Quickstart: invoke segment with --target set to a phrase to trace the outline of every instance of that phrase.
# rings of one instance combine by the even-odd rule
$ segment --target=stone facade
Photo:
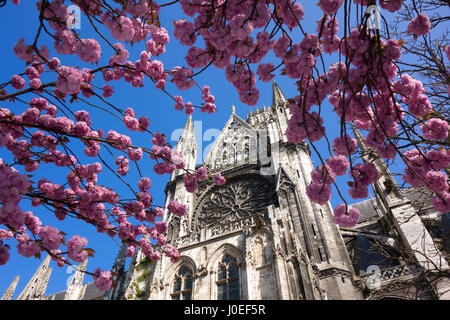
[[[177,263],[172,263],[166,256],[157,262],[149,261],[139,250],[125,271],[124,245],[112,268],[117,273],[116,288],[104,294],[94,291],[92,284],[83,284],[81,273],[76,275],[66,292],[40,298],[47,299],[175,299],[212,300],[216,299],[293,300],[350,300],[391,298],[412,299],[448,299],[449,281],[448,277],[432,278],[437,272],[448,271],[448,249],[439,237],[429,231],[442,218],[429,207],[418,209],[410,198],[424,195],[421,191],[401,191],[384,164],[372,151],[365,147],[359,133],[355,131],[365,161],[374,161],[383,177],[374,186],[376,198],[355,204],[362,213],[359,223],[353,228],[340,228],[332,221],[333,213],[330,202],[320,206],[309,201],[306,190],[313,167],[307,143],[295,145],[288,142],[285,134],[289,117],[288,101],[274,81],[272,107],[250,112],[245,121],[236,115],[233,106],[230,117],[202,165],[211,173],[219,172],[228,179],[225,185],[217,186],[208,181],[200,182],[197,192],[189,193],[184,188],[183,171],[174,171],[165,189],[166,197],[165,208],[172,199],[187,204],[188,212],[182,219],[166,211],[163,219],[168,225],[167,240],[179,249],[181,257]],[[196,169],[197,148],[192,118],[190,116],[176,147],[183,155],[188,169]],[[373,266],[379,267],[374,274],[369,272]],[[433,265],[440,265],[440,270],[434,270]]]
[[[273,106],[251,113],[245,121],[235,114],[233,107],[230,117],[202,165],[207,167],[209,173],[219,172],[227,178],[227,184],[218,187],[208,182],[200,183],[196,193],[187,193],[184,187],[182,172],[175,172],[166,188],[166,206],[172,199],[188,204],[188,213],[181,219],[166,212],[164,219],[168,225],[168,240],[180,250],[181,260],[175,264],[165,257],[156,263],[151,263],[152,273],[143,279],[142,268],[138,270],[140,255],[129,269],[131,276],[123,297],[127,299],[134,298],[138,292],[142,298],[155,299],[177,299],[185,295],[193,299],[217,299],[225,292],[229,295],[234,293],[233,280],[221,280],[220,265],[228,256],[238,265],[238,274],[232,279],[238,279],[239,299],[308,299],[362,299],[351,261],[338,227],[332,220],[332,209],[330,204],[319,206],[309,201],[305,190],[310,181],[310,174],[313,168],[307,144],[295,145],[288,143],[285,133],[289,116],[286,99],[278,86],[273,83]],[[176,149],[182,151],[189,169],[194,169],[197,150],[192,121],[189,117]],[[177,274],[183,268],[189,270],[188,289],[180,288],[177,281],[185,279]]]

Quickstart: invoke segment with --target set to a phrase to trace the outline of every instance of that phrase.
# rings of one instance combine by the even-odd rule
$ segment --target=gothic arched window
[[[193,281],[192,274],[191,270],[184,266],[180,268],[180,269],[177,275],[175,276],[173,288],[171,296],[173,300],[192,300],[192,291]]]
[[[219,264],[217,275],[217,294],[218,300],[240,300],[239,283],[239,268],[235,259],[228,255],[226,255]]]

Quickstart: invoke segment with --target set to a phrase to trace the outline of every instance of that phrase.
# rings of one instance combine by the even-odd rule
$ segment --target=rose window
[[[210,226],[217,223],[232,221],[249,217],[255,214],[264,212],[268,206],[274,203],[275,191],[272,183],[264,178],[257,176],[251,176],[232,181],[220,187],[216,187],[212,189],[203,201],[199,209],[201,213],[198,217],[197,225],[201,228]]]

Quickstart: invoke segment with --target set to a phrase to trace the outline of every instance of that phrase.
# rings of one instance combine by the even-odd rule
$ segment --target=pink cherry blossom
[[[140,179],[138,183],[138,186],[141,191],[144,191],[150,189],[152,184],[151,183],[151,179],[148,177],[144,177]]]
[[[257,73],[259,77],[262,81],[267,82],[271,80],[275,77],[275,75],[270,73],[274,70],[275,66],[271,63],[264,64],[262,63],[258,66]]]
[[[436,118],[434,118],[429,120],[420,127],[423,133],[424,138],[431,140],[442,140],[447,138],[448,136],[449,126],[447,121]]]
[[[101,56],[102,51],[101,50],[100,44],[94,39],[83,39],[79,41],[78,41],[75,46],[75,50],[79,58],[84,61],[90,63],[94,63],[98,62]]]
[[[323,14],[331,15],[335,13],[339,8],[342,4],[343,0],[320,0],[318,4],[318,5],[322,10],[325,13]]]
[[[351,174],[357,184],[366,185],[372,184],[373,183],[377,181],[380,177],[379,173],[374,163],[370,162],[370,163],[361,164],[357,164],[352,167],[354,168],[351,168]]]
[[[192,23],[183,19],[183,20],[174,21],[173,23],[175,27],[174,31],[173,32],[175,38],[179,40],[183,44],[187,46],[192,46],[196,41],[197,37],[194,31],[194,28]]]
[[[202,166],[203,167],[198,168],[195,174],[195,177],[200,181],[206,180],[208,177],[207,170],[206,168]]]
[[[69,258],[75,261],[80,263],[84,261],[87,257],[88,256],[88,252],[82,248],[87,245],[88,241],[87,239],[78,235],[76,235],[67,241],[67,247],[69,254]]]
[[[22,77],[18,75],[14,75],[11,80],[11,84],[13,88],[19,90],[24,88],[25,86],[25,81]]]
[[[113,95],[114,91],[113,87],[109,85],[108,86],[107,84],[102,87],[103,93],[102,92],[103,97],[107,98]]]
[[[331,197],[331,188],[329,184],[326,184],[314,182],[307,186],[306,191],[307,194],[310,200],[321,205],[322,205],[329,201]]]
[[[380,5],[382,8],[387,10],[391,12],[394,12],[400,9],[402,6],[404,0],[380,0]]]
[[[435,208],[442,213],[447,214],[450,212],[450,192],[443,192],[439,194],[439,196],[436,195],[432,200],[432,203]]]
[[[226,178],[222,176],[219,172],[218,172],[214,174],[214,184],[219,186],[222,185],[226,183]]]
[[[67,94],[76,94],[80,91],[83,80],[83,76],[81,71],[75,68],[67,66],[62,66],[58,68],[57,87],[60,92]]]
[[[333,221],[341,227],[352,227],[356,225],[359,219],[360,215],[360,213],[358,209],[352,207],[347,210],[346,205],[344,204],[339,204],[339,205],[335,207]]]
[[[347,171],[349,167],[349,162],[348,164],[347,158],[341,155],[337,155],[339,156],[334,156],[330,158],[326,161],[329,167],[333,172],[335,175],[340,176],[344,175]]]
[[[168,210],[172,213],[178,216],[183,216],[186,212],[187,207],[186,206],[185,204],[182,204],[176,201],[170,201],[168,206]]]
[[[356,139],[350,137],[350,136],[346,135],[342,138],[343,137],[338,137],[333,140],[333,148],[336,154],[340,155],[347,156],[356,152]]]
[[[327,165],[323,166],[321,166],[312,171],[311,176],[313,182],[321,184],[330,184],[335,180],[335,176],[333,170]]]
[[[409,22],[407,29],[408,32],[413,34],[415,36],[421,35],[425,35],[429,32],[431,27],[431,23],[428,17],[425,13],[420,13],[420,14]]]
[[[41,249],[37,243],[33,241],[31,241],[29,235],[25,233],[25,234],[20,235],[16,235],[15,238],[18,241],[17,248],[19,254],[25,257],[31,257],[37,255],[40,251]]]
[[[170,258],[171,258],[171,262],[176,262],[178,259],[180,255],[179,252],[176,247],[175,247],[171,245],[167,245],[166,248],[165,254]]]
[[[62,239],[62,235],[61,235],[59,230],[56,228],[49,226],[45,226],[41,228],[40,229],[38,234],[42,241],[44,246],[48,249],[51,250],[57,250],[59,247],[61,243]]]
[[[429,171],[425,176],[427,183],[425,186],[427,188],[431,191],[438,192],[450,192],[449,188],[448,177],[444,172],[438,171]]]
[[[114,66],[116,64],[123,64],[128,58],[129,57],[129,53],[126,49],[122,43],[115,43],[113,47],[117,50],[115,54],[110,58],[109,63],[110,66]]]
[[[15,45],[13,50],[14,52],[19,58],[20,59],[28,62],[32,60],[33,58],[33,56],[31,52],[31,47],[27,45],[24,43],[25,39],[23,38],[22,37],[16,45]]]
[[[95,281],[94,282],[96,287],[101,291],[105,291],[109,290],[112,286],[111,272],[109,271],[103,271],[99,268],[97,268],[94,273],[94,277]]]
[[[196,191],[195,190],[198,188],[197,178],[196,176],[185,173],[184,178],[184,185],[187,191],[191,193]]]
[[[142,159],[143,153],[143,152],[141,148],[130,148],[128,152],[128,158],[132,161],[138,161]]]

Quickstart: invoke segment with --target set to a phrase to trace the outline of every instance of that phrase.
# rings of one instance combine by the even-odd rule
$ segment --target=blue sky
[[[132,107],[139,116],[144,115],[150,118],[151,122],[149,130],[153,132],[160,131],[170,136],[176,129],[183,128],[186,118],[185,114],[173,108],[174,103],[166,94],[154,88],[152,82],[146,79],[143,88],[135,88],[123,81],[109,83],[114,87],[115,93],[110,99],[111,103],[121,108]],[[13,75],[24,71],[24,63],[13,54],[12,48],[23,36],[28,44],[34,39],[38,21],[38,12],[35,7],[35,1],[25,0],[18,6],[12,5],[10,0],[5,7],[0,8],[0,25],[2,44],[0,60],[6,62],[2,67],[0,82],[8,81]],[[240,103],[236,90],[225,78],[224,71],[212,68],[197,76],[196,80],[200,86],[209,85],[216,100],[217,112],[213,114],[204,114],[197,111],[193,113],[193,118],[201,127],[203,133],[209,129],[222,129],[231,112],[231,105],[236,105],[236,113],[244,119],[249,111],[249,107]],[[118,244],[104,234],[98,235],[92,226],[86,226],[81,222],[68,219],[62,223],[55,220],[50,213],[39,208],[34,209],[44,224],[53,224],[68,234],[67,239],[72,235],[79,234],[89,239],[88,247],[96,249],[95,257],[89,259],[88,268],[91,272],[97,267],[110,270],[119,248]],[[12,246],[10,262],[0,268],[0,296],[17,274],[21,277],[16,291],[16,295],[22,290],[41,262],[36,258],[25,258],[17,254],[14,240],[5,241]],[[91,113],[95,128],[101,128],[106,132],[110,129],[130,135],[136,145],[151,147],[150,135],[141,133],[131,134],[120,121],[103,112],[99,112],[81,102],[72,104],[73,111],[85,109]],[[140,164],[141,173],[152,178],[152,195],[156,204],[164,204],[164,188],[169,176],[158,176],[151,170],[154,162],[148,158]],[[157,59],[164,61],[166,70],[178,65],[184,65],[184,54],[187,49],[172,37],[166,53]],[[72,272],[67,267],[59,268],[51,261],[53,271],[47,290],[47,294],[65,290],[67,280]],[[322,15],[320,9],[315,5],[316,1],[301,1],[306,13],[303,23],[307,32],[315,32],[316,22]],[[61,182],[67,173],[64,169],[43,165],[32,179],[37,182],[43,176],[57,183]],[[172,22],[183,17],[178,4],[169,8],[163,8],[160,17],[162,26],[170,31],[173,29]],[[185,101],[192,101],[196,106],[201,104],[201,93],[196,87],[180,93],[170,82],[166,88],[174,95],[182,95]],[[331,112],[323,113],[330,142],[339,132],[339,119]],[[279,70],[275,79],[288,99],[296,95],[295,81],[279,75]],[[259,107],[271,105],[272,83],[258,82],[257,87],[260,91]],[[129,190],[104,170],[99,177],[106,186],[114,182],[119,193],[125,197],[129,195]],[[75,57],[59,56],[62,65],[71,65],[94,68]],[[128,47],[131,61],[137,60],[144,47],[144,42]],[[82,19],[80,33],[83,38],[95,37],[87,21]],[[19,102],[14,104],[2,102],[0,107],[6,107],[17,113],[21,112],[27,107]],[[132,165],[126,180],[135,187],[139,177],[136,168]],[[101,64],[108,60],[111,52],[104,43],[100,41],[103,49]],[[51,54],[55,54],[52,43],[44,35],[38,44],[47,44]],[[335,191],[331,200],[333,207],[341,202]],[[336,63],[336,58],[325,55],[325,64]],[[8,153],[3,147],[0,151],[0,158],[8,159]],[[347,195],[345,179],[341,179],[337,182],[343,186],[343,194]],[[94,82],[100,86],[104,84],[100,74]],[[212,141],[202,140],[203,147],[207,147]],[[84,163],[92,163],[92,159],[81,157]],[[87,275],[85,282],[93,281],[91,277]],[[317,143],[318,148],[323,148],[323,143]],[[331,108],[327,102],[322,108]],[[298,37],[299,31],[295,31],[294,37]],[[268,62],[271,58],[265,58],[262,62]],[[29,101],[30,96],[22,98]],[[319,163],[316,156],[312,159]],[[174,146],[176,141],[170,141]],[[356,202],[350,199],[350,203]]]

